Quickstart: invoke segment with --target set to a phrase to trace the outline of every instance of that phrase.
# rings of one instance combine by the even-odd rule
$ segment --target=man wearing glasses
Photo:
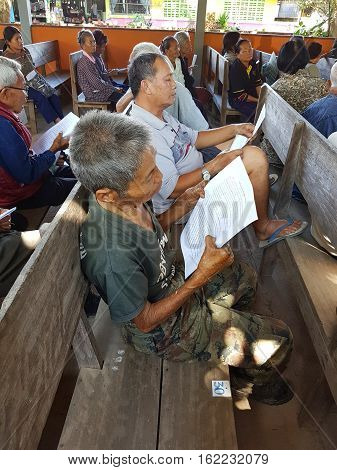
[[[0,207],[5,208],[17,207],[21,209],[29,209],[47,206],[56,206],[62,204],[70,192],[76,181],[69,167],[63,167],[64,160],[56,156],[57,152],[68,147],[68,140],[63,138],[61,133],[57,136],[49,149],[39,155],[35,155],[31,149],[32,138],[30,133],[17,116],[22,110],[27,98],[27,88],[20,64],[10,59],[0,57]],[[56,162],[58,169],[52,174],[49,170]]]

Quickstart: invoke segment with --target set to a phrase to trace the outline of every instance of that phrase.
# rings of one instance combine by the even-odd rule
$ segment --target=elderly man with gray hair
[[[229,247],[217,248],[213,237],[206,237],[206,247],[196,271],[185,281],[182,267],[177,263],[167,235],[171,225],[189,211],[203,195],[204,182],[182,193],[168,211],[158,217],[154,215],[147,203],[161,187],[162,175],[155,161],[156,153],[152,145],[149,129],[139,122],[124,115],[100,111],[87,113],[76,126],[70,142],[70,153],[74,174],[91,192],[88,217],[82,228],[80,247],[82,268],[87,277],[96,287],[103,299],[108,305],[112,320],[121,325],[124,339],[138,351],[177,361],[195,360],[221,362],[236,368],[237,379],[250,384],[253,398],[272,405],[284,403],[292,398],[292,393],[279,374],[291,350],[292,336],[288,326],[277,320],[247,313],[256,291],[256,274],[248,265],[234,262],[233,254]]]
[[[18,116],[27,100],[27,88],[20,64],[10,59],[0,57],[0,207],[9,208],[16,206],[22,209],[27,209],[60,205],[64,201],[76,182],[69,167],[63,168],[64,159],[56,157],[57,152],[68,147],[68,140],[63,138],[61,133],[57,136],[49,149],[39,155],[35,155],[31,148],[32,138],[30,132],[20,120]],[[52,174],[49,170],[56,163],[58,170]]]
[[[135,99],[128,114],[146,124],[150,128],[153,145],[156,150],[156,162],[163,176],[162,184],[158,192],[153,198],[154,211],[160,215],[170,208],[176,198],[189,188],[203,180],[207,181],[218,173],[227,165],[237,157],[241,157],[253,187],[258,216],[258,220],[253,224],[256,235],[261,245],[265,246],[283,239],[288,236],[294,236],[300,234],[305,228],[307,223],[293,220],[274,220],[269,218],[268,213],[269,188],[268,169],[268,163],[264,153],[261,149],[249,145],[243,149],[226,152],[221,150],[228,147],[228,141],[239,134],[251,137],[254,129],[252,124],[233,124],[218,128],[197,132],[183,125],[164,110],[175,100],[176,86],[171,70],[163,56],[157,54],[149,53],[137,57],[131,64],[129,70],[129,80],[131,89]]]

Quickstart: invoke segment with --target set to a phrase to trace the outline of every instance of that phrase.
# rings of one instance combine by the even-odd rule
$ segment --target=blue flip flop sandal
[[[287,218],[287,223],[284,224],[273,232],[269,238],[265,240],[259,242],[259,247],[262,248],[273,245],[274,244],[286,238],[294,237],[302,233],[306,228],[308,224],[307,222],[303,221],[302,222],[300,227],[295,231],[291,233],[284,235],[279,236],[280,233],[286,228],[290,226],[294,223],[294,219],[290,218]]]

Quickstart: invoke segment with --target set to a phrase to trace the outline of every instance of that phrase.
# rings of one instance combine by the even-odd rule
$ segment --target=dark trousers
[[[245,116],[247,122],[254,122],[255,115],[257,104],[258,103],[247,102],[249,101],[243,101],[233,98],[229,97],[229,103],[231,107],[237,110]]]
[[[33,100],[39,111],[45,119],[48,124],[54,121],[58,118],[62,119],[64,117],[63,114],[61,104],[59,97],[55,94],[50,97],[46,97],[40,92],[30,87],[28,93],[28,99]]]
[[[65,167],[57,170],[55,174],[50,173],[41,187],[33,196],[22,201],[17,204],[18,209],[29,209],[38,208],[46,206],[57,206],[63,203],[73,188],[77,181],[69,167]]]

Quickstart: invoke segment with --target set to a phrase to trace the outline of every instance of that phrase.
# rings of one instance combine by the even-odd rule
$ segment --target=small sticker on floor
[[[213,380],[212,383],[212,396],[215,397],[231,397],[230,381],[223,381]]]

